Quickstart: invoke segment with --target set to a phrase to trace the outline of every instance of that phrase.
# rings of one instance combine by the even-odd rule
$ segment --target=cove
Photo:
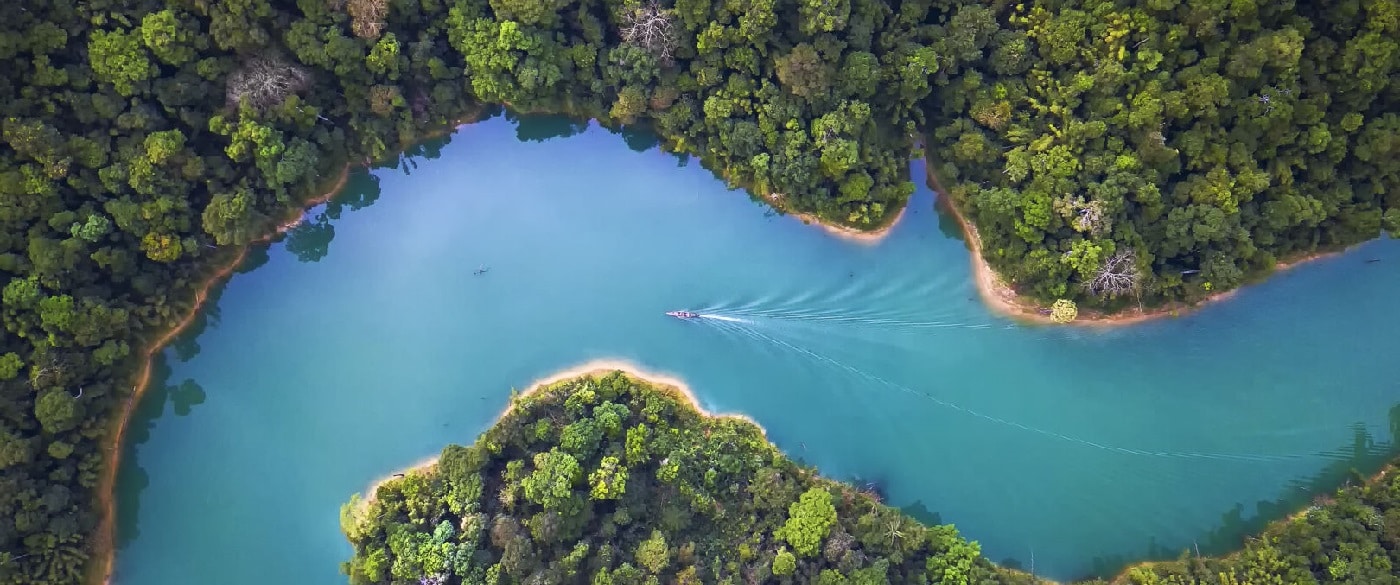
[[[592,359],[620,359],[685,379],[706,410],[750,415],[787,452],[831,477],[877,483],[889,501],[925,519],[954,523],[990,557],[1058,580],[1114,572],[1126,563],[1197,547],[1206,554],[1233,549],[1246,534],[1343,482],[1352,468],[1368,473],[1393,454],[1400,427],[1397,345],[1400,244],[1383,240],[1297,268],[1185,317],[1114,329],[1027,327],[989,313],[978,298],[957,224],[933,211],[933,193],[921,187],[900,224],[875,246],[844,241],[791,218],[772,215],[701,168],[653,148],[649,138],[546,117],[515,122],[499,118],[462,128],[446,143],[424,144],[394,167],[355,175],[344,193],[279,243],[259,252],[222,290],[199,326],[166,351],[160,377],[132,421],[119,478],[116,583],[344,583],[337,566],[351,554],[338,529],[339,503],[380,477],[438,452],[447,442],[469,443],[503,411],[511,388]],[[680,322],[661,313],[686,308],[719,317]]]

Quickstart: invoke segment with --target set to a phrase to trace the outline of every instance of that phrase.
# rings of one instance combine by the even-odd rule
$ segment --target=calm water
[[[990,314],[977,300],[964,244],[932,208],[933,194],[922,188],[895,233],[875,247],[845,242],[791,218],[773,216],[699,167],[594,126],[569,139],[539,140],[569,127],[549,119],[518,126],[499,118],[458,131],[449,144],[424,146],[412,163],[357,176],[341,201],[316,211],[311,223],[261,255],[226,287],[202,327],[167,352],[165,386],[150,393],[133,428],[121,480],[119,584],[341,584],[338,564],[351,554],[338,529],[339,505],[376,478],[437,452],[446,442],[470,443],[502,409],[511,388],[589,359],[620,358],[686,378],[709,409],[747,413],[762,423],[781,447],[835,477],[879,482],[891,503],[954,523],[994,560],[1018,563],[1049,577],[1070,578],[1117,569],[1125,562],[1199,546],[1205,553],[1235,546],[1242,534],[1344,481],[1349,468],[1371,471],[1389,454],[1400,420],[1399,346],[1400,244],[1387,240],[1292,271],[1191,316],[1107,332],[1020,326]],[[661,314],[682,307],[731,317],[682,323]]]

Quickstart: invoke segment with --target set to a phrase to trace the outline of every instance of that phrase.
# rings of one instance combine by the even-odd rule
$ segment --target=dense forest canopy
[[[1400,234],[1400,1],[1352,0],[1321,2],[1230,0],[1149,0],[1137,2],[1050,0],[958,7],[948,26],[966,43],[959,56],[943,55],[929,107],[929,128],[943,181],[980,230],[984,257],[1021,291],[1043,301],[1065,298],[1108,304],[1189,300],[1237,287],[1252,275],[1272,270],[1278,262],[1375,238],[1383,229]]]
[[[862,585],[952,583],[1032,583],[1030,575],[995,568],[951,526],[926,527],[849,485],[824,480],[783,456],[752,423],[739,419],[702,416],[676,392],[615,372],[563,381],[515,400],[511,412],[469,447],[447,446],[435,466],[384,482],[366,502],[354,497],[342,510],[342,526],[356,551],[344,568],[352,585],[415,583],[532,584],[590,583],[595,585],[808,583]]]
[[[648,126],[672,149],[697,155],[715,172],[773,206],[863,228],[889,221],[914,188],[906,173],[916,136],[927,135],[958,200],[982,231],[990,261],[1039,299],[1188,298],[1230,287],[1278,258],[1373,237],[1397,224],[1397,14],[1396,0],[1348,0],[1319,6],[1249,1],[1014,2],[813,0],[21,0],[0,3],[0,408],[0,583],[72,583],[86,566],[99,513],[92,504],[111,446],[113,414],[132,391],[131,374],[154,338],[188,314],[193,291],[217,265],[257,238],[349,163],[382,157],[491,103]]]

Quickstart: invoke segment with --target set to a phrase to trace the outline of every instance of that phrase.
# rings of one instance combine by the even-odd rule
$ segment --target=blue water
[[[921,186],[902,222],[878,245],[851,243],[757,205],[698,166],[594,126],[568,139],[540,140],[570,127],[551,120],[515,124],[499,118],[463,128],[445,145],[427,145],[395,167],[358,174],[339,201],[312,211],[311,222],[255,257],[226,287],[199,327],[165,353],[165,382],[148,395],[131,430],[119,486],[119,551],[115,581],[124,584],[340,584],[338,564],[351,554],[337,527],[340,503],[378,478],[435,453],[446,443],[470,443],[505,406],[510,389],[590,359],[615,358],[683,377],[708,409],[749,414],[788,452],[836,478],[876,481],[891,502],[925,518],[954,523],[990,556],[1059,580],[1115,571],[1124,563],[1199,546],[1206,553],[1234,548],[1245,534],[1343,482],[1349,468],[1372,471],[1391,453],[1400,419],[1399,337],[1400,244],[1386,240],[1301,267],[1188,316],[1112,330],[1023,326],[989,313],[976,296],[965,245],[932,207],[934,195]],[[682,322],[661,314],[681,307],[729,317]]]

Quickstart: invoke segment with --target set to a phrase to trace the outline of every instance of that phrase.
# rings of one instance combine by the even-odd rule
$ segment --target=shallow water
[[[374,480],[456,443],[469,443],[502,411],[510,389],[592,358],[617,358],[685,378],[708,409],[750,414],[784,450],[836,478],[878,482],[891,503],[955,524],[990,556],[1059,579],[1116,571],[1123,563],[1197,547],[1205,554],[1235,547],[1247,533],[1341,483],[1350,468],[1371,472],[1389,455],[1400,425],[1399,326],[1400,244],[1386,240],[1298,268],[1189,316],[1107,331],[1021,326],[989,313],[976,296],[966,248],[922,187],[891,236],[874,246],[846,242],[789,217],[773,216],[699,167],[653,149],[638,134],[623,139],[595,126],[570,139],[539,140],[570,128],[557,120],[532,120],[519,127],[500,118],[461,129],[447,145],[424,145],[410,164],[355,176],[345,195],[231,279],[200,328],[167,351],[165,386],[153,388],[134,419],[119,482],[119,548],[115,581],[124,584],[340,584],[338,564],[351,554],[338,529],[339,505]],[[682,307],[728,318],[680,322],[661,313]]]

